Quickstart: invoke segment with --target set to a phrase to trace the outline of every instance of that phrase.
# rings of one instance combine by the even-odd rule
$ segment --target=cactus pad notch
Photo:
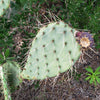
[[[2,16],[5,11],[9,6],[10,4],[10,0],[0,0],[0,16]]]
[[[74,64],[78,59],[80,55],[80,47],[78,43],[76,41],[74,35],[73,35],[76,30],[72,28],[67,24],[61,21],[59,22],[54,22],[47,25],[40,29],[35,39],[33,40],[28,57],[27,62],[24,69],[21,74],[21,77],[25,79],[31,79],[29,80],[36,79],[44,79],[48,77],[53,77],[68,70],[71,66],[75,65]]]

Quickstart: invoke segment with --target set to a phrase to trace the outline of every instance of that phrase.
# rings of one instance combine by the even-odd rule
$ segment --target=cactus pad
[[[0,16],[2,16],[5,11],[9,6],[10,4],[10,0],[0,0]]]
[[[32,44],[25,67],[22,73],[21,72],[21,77],[27,79],[44,79],[48,77],[53,77],[68,70],[71,66],[73,66],[76,61],[79,58],[80,54],[80,47],[76,41],[74,35],[73,35],[76,30],[72,28],[67,24],[61,21],[60,22],[56,22],[48,24],[48,25],[41,28],[36,37],[33,41]]]
[[[15,90],[15,88],[19,85],[21,81],[20,76],[20,69],[19,65],[15,62],[11,61],[13,62],[10,61],[8,62],[6,62],[3,66],[3,70],[5,78],[8,84],[8,86],[11,92],[14,90]]]
[[[6,80],[4,75],[2,66],[0,66],[0,76],[1,80],[4,93],[4,96],[5,100],[11,100],[10,92],[8,87],[7,80]]]

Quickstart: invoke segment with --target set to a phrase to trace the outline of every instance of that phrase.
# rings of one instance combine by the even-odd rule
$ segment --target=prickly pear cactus
[[[2,16],[5,11],[9,6],[10,4],[10,0],[0,0],[0,16]]]
[[[73,35],[76,30],[72,28],[67,24],[63,23],[65,22],[59,21],[61,22],[57,22],[51,23],[48,25],[42,28],[41,28],[36,37],[33,41],[32,44],[32,48],[31,46],[30,51],[28,57],[27,62],[23,71],[21,74],[21,77],[27,79],[44,79],[48,77],[53,77],[68,70],[72,66],[73,66],[77,59],[79,58],[80,54],[80,48],[78,44],[75,39],[74,35]]]
[[[3,66],[3,70],[5,78],[7,81],[8,86],[10,90],[10,92],[13,92],[18,85],[19,85],[21,81],[20,76],[20,68],[18,64],[16,62],[12,61],[10,61],[6,62]]]
[[[2,66],[0,66],[0,76],[2,83],[3,90],[4,92],[4,96],[5,100],[11,100],[10,91],[8,87],[7,80],[5,78]]]

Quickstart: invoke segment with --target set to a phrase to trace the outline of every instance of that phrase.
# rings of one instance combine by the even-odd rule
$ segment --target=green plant
[[[86,79],[84,80],[89,80],[90,85],[91,84],[94,83],[95,87],[96,86],[98,82],[100,85],[100,65],[94,72],[93,69],[89,66],[90,67],[86,68],[86,71],[89,72],[85,74],[89,77],[84,78]]]
[[[94,38],[96,45],[96,49],[99,50],[100,48],[100,33],[96,34],[95,34]]]
[[[5,50],[4,48],[0,54],[0,64],[2,64],[6,62],[7,61],[15,59],[12,57],[8,57],[10,56],[10,52],[9,48]]]

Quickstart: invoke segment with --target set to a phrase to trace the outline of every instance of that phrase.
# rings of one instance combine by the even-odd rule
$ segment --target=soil
[[[86,74],[85,76],[86,70],[84,69],[88,66],[90,66],[95,70],[99,65],[100,67],[100,55],[98,55],[91,50],[85,50],[85,53],[82,53],[83,57],[83,61],[81,57],[76,63],[73,68],[74,68],[74,70],[73,75],[71,71],[68,71],[59,75],[59,76],[53,78],[49,78],[45,80],[41,81],[30,81],[24,80],[24,81],[21,85],[19,89],[17,90],[12,94],[13,100],[100,100],[100,85],[97,85],[96,87],[92,84],[91,86],[88,81],[85,81]],[[75,74],[76,72],[77,74],[77,75]],[[80,75],[79,77],[77,76]]]

